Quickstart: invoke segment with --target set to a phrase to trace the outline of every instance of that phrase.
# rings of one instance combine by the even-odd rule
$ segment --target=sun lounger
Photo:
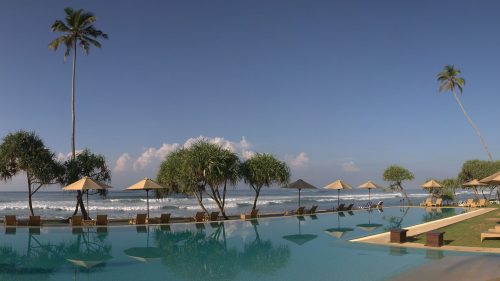
[[[470,207],[474,208],[479,207],[486,207],[487,201],[486,199],[481,199],[477,202],[473,202]]]
[[[250,214],[242,214],[240,215],[240,219],[246,220],[247,219],[254,219],[258,217],[258,215],[259,209],[256,209],[252,210]]]
[[[304,211],[305,207],[300,207],[296,210],[287,211],[285,214],[286,215],[303,215],[304,213]]]
[[[74,226],[82,226],[83,218],[81,215],[76,215],[71,217],[71,225]]]
[[[147,218],[147,214],[137,214],[135,219],[130,220],[129,223],[132,224],[140,225],[142,224],[146,224],[147,222],[146,223]]]
[[[28,226],[41,226],[41,221],[40,216],[30,216],[28,222]]]
[[[6,226],[16,226],[17,224],[17,220],[15,215],[5,215],[4,224]]]
[[[108,220],[107,215],[97,215],[96,218],[96,225],[99,226],[104,226],[108,225]]]
[[[335,211],[343,211],[345,206],[345,204],[343,203],[339,205]]]
[[[161,214],[160,218],[160,222],[161,224],[165,224],[169,223],[171,215],[172,214],[168,213],[166,214]]]
[[[345,211],[349,211],[353,209],[354,205],[354,203],[353,205],[352,203],[348,205],[345,209]]]
[[[209,220],[212,221],[216,221],[218,220],[219,212],[217,211],[213,212],[211,212],[209,216]]]
[[[470,198],[469,198],[464,205],[464,207],[472,207],[472,206],[475,202],[474,203],[474,199]]]
[[[197,212],[193,218],[195,222],[200,222],[205,221],[205,212]]]
[[[442,205],[442,198],[438,198],[435,203],[431,203],[430,207],[431,206],[432,207],[441,207]]]
[[[484,232],[482,233],[481,234],[481,244],[485,239],[490,238],[500,238],[500,232]]]
[[[426,200],[421,203],[420,204],[421,207],[427,207],[432,205],[433,204],[432,199],[433,198],[426,198]]]
[[[319,206],[315,205],[313,206],[309,209],[305,210],[305,213],[308,214],[315,214],[318,207]]]

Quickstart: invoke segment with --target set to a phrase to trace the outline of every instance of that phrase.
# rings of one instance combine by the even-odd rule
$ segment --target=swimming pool
[[[39,230],[35,229],[19,228],[14,231],[5,228],[0,235],[0,280],[225,280],[387,280],[419,267],[447,257],[465,257],[476,256],[469,254],[378,246],[347,242],[351,239],[382,232],[394,227],[404,227],[462,213],[462,209],[445,208],[428,212],[420,208],[394,208],[371,212],[361,211],[340,214],[321,214],[313,216],[261,219],[257,221],[234,221],[222,223],[190,224],[174,224],[167,226],[121,226],[98,229],[94,228],[73,229],[68,227],[43,227]]]

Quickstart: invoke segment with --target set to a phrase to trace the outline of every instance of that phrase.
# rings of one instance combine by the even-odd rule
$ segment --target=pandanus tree
[[[41,139],[33,132],[21,131],[8,134],[0,145],[0,179],[6,181],[12,179],[13,177],[22,173],[26,176],[28,193],[28,205],[31,215],[34,215],[32,200],[33,195],[42,187],[51,184],[56,184],[59,177],[63,174],[64,170],[62,166],[56,161],[54,153],[49,150]]]
[[[164,191],[160,190],[156,192],[156,197],[163,197],[167,192],[172,191],[195,196],[201,208],[208,213],[203,201],[204,196],[206,196],[214,201],[219,209],[223,217],[227,218],[225,211],[225,200],[228,187],[234,187],[238,180],[239,159],[235,153],[226,149],[219,145],[211,143],[206,140],[199,140],[189,147],[179,149],[171,153],[161,165],[159,172],[157,176],[157,181],[170,188]]]
[[[101,182],[109,182],[111,179],[111,173],[107,166],[105,158],[103,155],[92,153],[90,150],[86,149],[79,153],[74,159],[70,159],[64,162],[64,173],[59,180],[61,184],[68,185],[84,177],[88,177]],[[88,219],[88,213],[82,199],[84,193],[80,193],[80,197],[77,198],[76,207],[73,215],[76,215],[79,209],[80,209],[84,218]],[[106,189],[97,191],[100,195],[105,196],[107,191]]]
[[[465,85],[465,79],[462,77],[460,77],[461,71],[457,68],[452,65],[446,65],[443,70],[437,75],[437,79],[439,83],[439,92],[446,92],[448,91],[452,93],[463,114],[478,136],[482,145],[486,152],[490,161],[493,161],[493,158],[487,145],[483,138],[479,129],[472,120],[466,111],[462,103],[460,98],[463,92],[463,88]],[[457,90],[460,96],[457,94]]]
[[[288,184],[290,177],[290,170],[286,163],[280,161],[270,154],[262,153],[258,153],[246,160],[240,167],[240,174],[244,182],[249,185],[255,192],[255,196],[252,210],[256,209],[258,197],[259,197],[262,187],[268,187],[274,184],[284,185]]]
[[[52,32],[59,32],[63,34],[50,42],[48,47],[56,52],[60,46],[64,46],[65,50],[64,55],[64,62],[73,50],[72,77],[72,124],[71,145],[72,159],[76,159],[75,136],[75,94],[76,72],[77,46],[80,46],[84,53],[84,54],[88,55],[91,45],[97,48],[101,48],[101,45],[98,39],[103,38],[108,40],[108,35],[95,27],[96,17],[93,13],[85,11],[82,9],[75,10],[68,7],[64,9],[66,15],[64,20],[57,20],[53,23],[51,28]],[[83,207],[82,192],[77,190],[77,200],[80,200],[79,204]]]
[[[402,184],[403,181],[408,180],[414,180],[414,175],[410,171],[403,167],[395,165],[391,165],[385,170],[383,174],[383,180],[390,182],[389,189],[396,191],[403,193],[402,194],[408,202],[409,205],[411,205],[411,202]]]

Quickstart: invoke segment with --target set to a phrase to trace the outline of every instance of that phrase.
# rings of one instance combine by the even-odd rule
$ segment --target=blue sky
[[[500,99],[498,92],[500,34],[499,1],[487,1],[367,1],[296,1],[292,0],[240,1],[4,1],[0,2],[0,125],[0,136],[20,129],[35,130],[56,153],[67,154],[70,149],[70,115],[71,63],[63,64],[63,50],[53,53],[46,46],[57,35],[50,31],[51,22],[64,16],[63,8],[69,5],[94,12],[97,17],[96,27],[110,34],[102,49],[93,49],[86,58],[79,49],[77,71],[77,146],[105,155],[113,172],[113,185],[121,188],[145,176],[155,177],[159,162],[175,145],[200,136],[218,139],[244,156],[254,151],[272,153],[291,164],[294,178],[302,178],[321,186],[340,177],[355,185],[372,178],[382,184],[381,174],[388,165],[401,164],[415,173],[417,179],[408,186],[416,186],[427,178],[455,176],[464,160],[487,157],[480,143],[450,94],[439,94],[435,75],[447,64],[454,64],[462,70],[467,82],[463,97],[464,105],[481,130],[495,158],[500,157],[497,109]],[[23,190],[24,178],[0,185],[3,190]]]

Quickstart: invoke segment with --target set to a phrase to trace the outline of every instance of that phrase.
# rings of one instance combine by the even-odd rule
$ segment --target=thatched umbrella
[[[371,189],[377,189],[375,188],[383,189],[383,187],[375,183],[370,180],[365,183],[358,186],[360,188],[364,189],[368,189],[369,191],[369,205],[371,208]]]
[[[479,195],[477,189],[477,187],[483,186],[487,186],[487,184],[483,183],[476,179],[474,179],[470,181],[463,184],[461,185],[465,187],[469,187],[473,188],[476,196],[478,199]]]
[[[435,180],[434,179],[430,179],[432,180],[429,180],[420,186],[423,188],[431,192],[432,195],[436,189],[438,189],[442,188],[442,185]]]
[[[111,188],[111,187],[103,183],[88,177],[83,177],[83,178],[69,185],[64,187],[63,190],[70,191],[81,191],[86,193],[87,205],[87,213],[90,214],[90,212],[88,202],[88,191],[91,190],[102,190],[106,189]]]
[[[442,185],[440,184],[436,181],[432,179],[430,180],[420,186],[425,189],[442,188]]]
[[[480,180],[481,183],[488,185],[500,185],[500,172],[498,172]]]
[[[165,187],[154,181],[148,178],[144,178],[144,179],[125,189],[128,190],[144,190],[146,191],[147,199],[147,217],[149,220],[149,192],[150,190],[154,190],[165,189]]]
[[[289,188],[298,189],[299,191],[299,206],[300,208],[300,204],[301,196],[300,198],[301,190],[302,189],[316,189],[316,187],[308,183],[301,179],[298,180],[286,186],[283,186],[283,188]]]
[[[339,179],[334,182],[331,183],[324,187],[326,189],[332,189],[337,190],[338,204],[338,209],[339,207],[340,202],[339,198],[339,194],[341,189],[352,189],[352,186]]]

